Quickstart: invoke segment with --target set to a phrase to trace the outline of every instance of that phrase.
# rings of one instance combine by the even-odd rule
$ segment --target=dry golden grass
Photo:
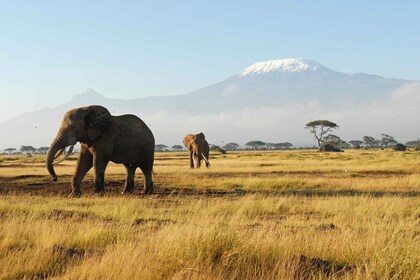
[[[388,151],[348,151],[338,154],[319,153],[314,151],[286,151],[282,152],[237,152],[226,155],[211,155],[212,169],[189,170],[186,153],[158,153],[155,166],[156,195],[148,196],[137,195],[125,197],[118,194],[123,188],[124,170],[120,165],[110,164],[106,177],[108,194],[102,197],[91,196],[91,173],[87,177],[86,190],[81,199],[68,199],[70,176],[73,172],[75,161],[68,161],[56,169],[62,185],[51,185],[41,155],[32,158],[9,156],[0,157],[0,187],[7,186],[8,191],[0,192],[0,279],[278,279],[420,279],[420,152],[399,153]],[[139,172],[136,176],[138,189],[142,176]],[[57,188],[65,189],[65,193],[52,192]],[[18,193],[13,193],[13,188],[20,189]]]

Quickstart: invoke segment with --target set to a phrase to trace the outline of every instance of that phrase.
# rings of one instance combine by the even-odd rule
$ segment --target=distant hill
[[[169,144],[178,144],[185,133],[197,131],[207,132],[213,142],[221,144],[225,141],[242,141],[259,139],[274,142],[277,138],[279,142],[312,143],[309,135],[302,129],[306,121],[322,117],[329,117],[336,121],[347,114],[346,121],[357,116],[351,116],[351,112],[364,112],[369,115],[373,103],[382,106],[399,90],[418,83],[414,81],[384,78],[376,75],[361,74],[347,74],[334,71],[313,60],[297,59],[282,59],[255,63],[223,81],[189,93],[180,95],[151,97],[128,100],[109,99],[91,89],[84,93],[75,95],[73,99],[55,108],[46,108],[24,114],[0,123],[0,130],[8,133],[0,141],[0,149],[23,145],[44,146],[49,144],[56,132],[62,117],[67,109],[94,104],[106,106],[112,114],[132,113],[140,116],[152,127],[158,142],[165,142]],[[369,132],[368,127],[359,133]],[[353,129],[358,124],[351,123]],[[411,115],[406,118],[417,118]],[[390,123],[390,130],[394,129]],[[418,94],[414,93],[416,99]]]

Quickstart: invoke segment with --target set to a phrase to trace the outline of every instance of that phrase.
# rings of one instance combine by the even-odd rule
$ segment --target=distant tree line
[[[253,140],[246,143],[244,147],[242,147],[237,143],[231,142],[221,147],[210,143],[210,150],[212,151],[219,152],[223,154],[227,151],[253,150],[285,150],[293,148],[293,144],[288,142],[274,143],[266,143],[262,141],[257,140]],[[155,144],[155,151],[158,152],[183,151],[184,147],[180,145],[173,145],[172,147],[162,144]]]
[[[393,136],[386,134],[381,134],[381,138],[377,139],[371,136],[364,136],[362,140],[352,140],[348,142],[344,141],[338,136],[331,133],[333,129],[340,128],[337,124],[328,120],[313,120],[315,121],[308,122],[305,127],[314,137],[317,142],[318,146],[321,151],[326,151],[325,147],[329,146],[338,151],[342,149],[351,148],[358,149],[363,148],[367,149],[378,148],[393,148],[394,150],[403,151],[408,147],[415,147],[416,150],[420,150],[420,140],[410,141],[405,144],[399,143],[395,140]]]
[[[408,147],[420,147],[420,140],[410,141],[404,145],[395,140],[393,136],[386,134],[381,134],[380,138],[375,138],[371,136],[365,136],[360,140],[351,140],[347,142],[343,140],[338,136],[333,134],[328,134],[330,135],[325,136],[321,142],[321,146],[326,144],[330,144],[340,149],[350,149],[348,148],[357,149],[377,149],[392,148],[396,148],[397,144],[401,149],[402,145]]]
[[[381,134],[379,138],[377,138],[370,136],[365,136],[360,140],[351,140],[347,142],[343,140],[335,134],[326,134],[339,126],[332,122],[325,120],[321,120],[319,121],[313,121],[307,124],[305,128],[309,128],[311,133],[313,134],[320,148],[324,145],[329,144],[339,149],[375,149],[392,148],[398,150],[404,150],[408,147],[416,150],[420,150],[420,139],[409,141],[404,144],[398,143],[393,136],[386,134]],[[242,148],[238,143],[230,142],[221,147],[213,144],[210,145],[210,150],[222,153],[226,153],[226,151],[255,150],[286,150],[295,148],[291,142],[268,143],[258,140],[248,141]],[[13,148],[7,148],[3,150],[3,154],[25,154],[29,155],[34,154],[47,154],[49,147],[42,147],[36,148],[32,146],[22,145],[19,149]],[[164,144],[155,144],[155,151],[158,152],[180,151],[185,150],[184,145],[174,145],[170,147]]]
[[[36,148],[32,146],[28,146],[22,145],[19,150],[15,148],[8,148],[4,149],[4,153],[5,152],[8,154],[46,154],[48,151],[49,147],[42,147]]]

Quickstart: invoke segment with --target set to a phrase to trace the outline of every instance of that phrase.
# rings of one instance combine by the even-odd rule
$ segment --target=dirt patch
[[[45,216],[48,219],[52,220],[61,221],[71,219],[80,220],[87,219],[91,221],[92,220],[96,220],[102,222],[115,222],[114,218],[108,217],[101,217],[89,212],[82,212],[70,210],[55,209],[50,212],[46,213]]]
[[[312,279],[315,275],[315,277],[320,274],[326,277],[334,276],[339,277],[345,273],[351,271],[355,267],[348,264],[344,264],[338,263],[334,261],[326,260],[319,258],[312,258],[302,255],[296,258],[297,264],[298,262],[299,270],[295,274],[295,279]]]
[[[68,261],[73,261],[82,259],[85,255],[85,250],[81,249],[71,248],[67,248],[63,246],[59,245],[54,245],[52,248],[52,250],[54,254],[63,258]]]
[[[333,230],[337,230],[338,228],[337,226],[332,223],[328,224],[322,224],[318,226],[316,226],[316,230],[324,231]]]
[[[175,224],[176,222],[175,220],[167,219],[149,218],[138,218],[140,219],[136,219],[131,223],[133,226],[140,225],[144,225],[149,223],[153,223],[157,225],[158,226],[162,226],[170,224]]]
[[[274,196],[293,196],[316,197],[347,196],[369,196],[376,197],[389,196],[412,197],[420,196],[420,191],[410,191],[406,192],[390,191],[362,191],[350,189],[328,190],[316,189],[312,189],[258,190],[245,190],[234,184],[227,189],[209,189],[195,188],[194,186],[182,187],[177,186],[173,187],[163,179],[155,181],[155,193],[150,197],[193,196],[220,197],[238,197],[251,194]],[[52,182],[49,176],[45,175],[23,175],[14,177],[0,177],[0,195],[35,195],[49,197],[53,196],[66,197],[71,193],[71,175],[61,176],[58,182]],[[124,188],[124,180],[108,180],[105,181],[104,196],[120,196]],[[91,178],[86,178],[81,185],[82,196],[90,196],[95,195],[94,189],[94,185]],[[141,180],[136,180],[136,184],[133,196],[143,196],[143,188]],[[200,174],[200,176],[219,177],[222,173],[214,174]],[[249,173],[245,173],[240,176],[253,176]],[[236,176],[241,173],[235,173]]]

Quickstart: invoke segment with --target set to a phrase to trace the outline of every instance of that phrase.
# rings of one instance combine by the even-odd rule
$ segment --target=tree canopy
[[[155,151],[161,152],[167,149],[167,146],[163,144],[156,144],[155,147]]]
[[[356,149],[360,149],[364,142],[360,140],[352,140],[348,142],[352,145],[352,147]]]
[[[46,154],[48,152],[49,148],[50,147],[41,147],[36,150],[40,153],[42,153]]]
[[[266,143],[266,145],[267,149],[274,150],[291,149],[289,148],[293,147],[293,144],[292,144],[288,142],[283,142],[285,143]]]
[[[347,142],[343,140],[338,136],[333,134],[329,134],[324,137],[322,144],[328,144],[332,145],[337,148],[341,149],[345,148],[349,148],[351,146]]]
[[[337,124],[328,120],[313,120],[315,121],[308,122],[305,127],[305,129],[309,129],[310,133],[312,133],[318,144],[319,148],[321,148],[321,145],[323,141],[323,139],[326,134],[339,127]]]
[[[239,145],[239,144],[231,142],[232,143],[229,143],[223,146],[223,149],[230,151],[238,150],[240,146]]]
[[[264,146],[265,146],[266,143],[258,140],[253,140],[255,141],[250,141],[245,144],[247,146],[255,150],[259,150],[260,149]]]
[[[29,153],[34,153],[36,149],[32,146],[26,146],[22,145],[20,149],[21,152],[26,153],[24,152]]]
[[[3,151],[9,152],[10,155],[14,150],[15,152],[16,148],[8,148]]]
[[[182,146],[180,145],[173,145],[172,148],[173,150],[178,151],[182,150]]]

